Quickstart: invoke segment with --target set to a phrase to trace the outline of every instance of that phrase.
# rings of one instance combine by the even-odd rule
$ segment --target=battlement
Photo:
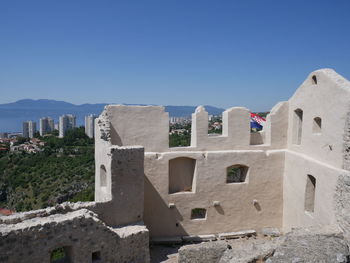
[[[348,166],[348,119],[350,96],[350,83],[330,69],[323,69],[311,73],[292,97],[287,101],[278,103],[269,114],[263,131],[252,133],[250,129],[250,111],[243,107],[232,107],[222,113],[223,128],[222,134],[218,136],[208,136],[208,114],[203,106],[199,106],[192,115],[191,145],[187,147],[169,147],[169,115],[161,106],[135,106],[113,105],[106,106],[97,123],[96,152],[106,151],[107,147],[140,145],[144,146],[145,187],[144,220],[152,236],[176,236],[218,233],[252,228],[257,229],[268,226],[288,229],[293,226],[334,223],[333,195],[339,173]],[[244,175],[235,181],[229,178],[232,171]],[[202,217],[194,219],[193,211],[201,211]],[[98,170],[95,177],[97,182],[99,175]]]
[[[121,146],[140,145],[144,146],[146,152],[187,151],[220,150],[276,149],[285,148],[287,143],[287,136],[288,102],[282,102],[272,109],[267,121],[267,126],[266,131],[251,133],[250,128],[250,111],[242,107],[233,107],[223,112],[222,120],[223,128],[222,135],[216,136],[210,136],[208,133],[208,114],[203,106],[199,106],[192,115],[192,122],[191,145],[188,147],[169,147],[169,114],[164,111],[164,107],[156,106],[135,106],[113,105],[106,106],[103,113],[97,120],[97,130],[100,134],[97,141],[101,141],[101,144],[105,143]]]

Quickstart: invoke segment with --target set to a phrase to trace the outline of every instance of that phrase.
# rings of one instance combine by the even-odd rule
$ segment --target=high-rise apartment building
[[[85,116],[85,132],[88,137],[93,138],[94,138],[94,133],[95,119],[98,117],[95,115],[91,114],[87,116]]]
[[[59,117],[59,137],[62,138],[64,137],[67,131],[76,127],[76,117],[75,115],[67,114]]]
[[[36,122],[32,121],[27,121],[23,122],[23,131],[22,136],[26,138],[33,138],[35,133],[36,133]]]
[[[40,127],[39,132],[40,130],[40,135],[42,136],[53,131],[54,129],[54,120],[52,118],[48,117],[45,117],[40,119]]]

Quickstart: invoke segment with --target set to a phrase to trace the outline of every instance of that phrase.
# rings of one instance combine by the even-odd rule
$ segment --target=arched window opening
[[[196,164],[196,160],[191,158],[185,157],[181,157],[169,160],[169,194],[180,192],[192,192],[195,168]]]
[[[312,78],[312,84],[317,85],[317,79],[316,75],[313,75]]]
[[[313,121],[313,133],[321,133],[322,123],[322,119],[319,117],[315,117]]]
[[[310,212],[314,212],[315,201],[316,183],[316,178],[311,175],[307,175],[307,179],[305,191],[305,200],[304,207],[305,211]]]
[[[106,187],[107,185],[107,174],[106,169],[104,165],[101,165],[100,168],[100,186],[102,187]]]
[[[246,181],[248,170],[249,169],[247,166],[241,165],[234,165],[227,168],[227,170],[226,183],[241,183]]]
[[[301,145],[302,131],[303,116],[303,112],[301,109],[297,109],[294,111],[293,122],[293,144]]]

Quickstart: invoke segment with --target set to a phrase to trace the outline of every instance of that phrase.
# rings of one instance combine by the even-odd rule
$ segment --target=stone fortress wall
[[[223,113],[223,131],[221,136],[208,136],[208,114],[202,106],[198,107],[192,116],[192,129],[191,146],[169,148],[169,117],[162,107],[154,106],[133,106],[113,105],[107,106],[97,122],[96,128],[101,135],[96,137],[96,151],[101,153],[101,158],[96,157],[96,198],[104,196],[98,182],[100,166],[113,168],[104,163],[103,151],[107,142],[112,145],[124,146],[141,145],[145,147],[145,185],[144,220],[152,238],[210,234],[268,227],[276,227],[287,231],[296,226],[307,226],[321,224],[332,224],[336,223],[334,195],[339,175],[348,174],[348,152],[344,149],[346,141],[350,104],[350,83],[331,69],[323,69],[311,73],[289,101],[279,103],[272,109],[263,132],[251,133],[249,109],[234,106]],[[235,183],[227,182],[227,167],[238,165],[246,168],[246,177],[244,181]],[[200,218],[192,216],[201,209]]]
[[[329,68],[312,72],[289,101],[277,103],[268,116],[263,132],[250,133],[250,115],[248,109],[240,107],[230,108],[223,113],[223,133],[219,136],[208,136],[208,114],[203,107],[198,107],[192,117],[192,131],[191,146],[169,148],[169,116],[161,106],[134,106],[108,105],[96,121],[95,134],[95,202],[62,204],[55,207],[0,217],[0,262],[50,262],[50,254],[57,248],[63,248],[69,262],[149,262],[149,236],[154,240],[247,230],[259,230],[265,227],[274,227],[287,231],[296,226],[329,225],[338,223],[348,237],[350,232],[350,149],[350,83]],[[238,172],[238,180],[228,176],[228,169],[234,167]]]

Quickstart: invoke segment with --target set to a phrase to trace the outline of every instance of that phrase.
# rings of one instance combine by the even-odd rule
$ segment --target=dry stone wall
[[[342,230],[344,231],[344,235],[350,244],[350,175],[346,173],[342,173],[339,177],[337,182],[335,195],[334,197],[336,212],[336,218],[337,222]]]
[[[148,231],[145,226],[139,225],[128,226],[115,228],[109,227],[99,220],[96,214],[86,209],[82,209],[64,214],[54,214],[47,217],[28,219],[16,224],[7,224],[1,227],[0,250],[0,262],[7,262],[12,263],[27,262],[40,263],[51,262],[50,258],[53,251],[62,247],[66,254],[65,259],[71,262],[139,262],[141,263],[149,261],[148,248]]]

